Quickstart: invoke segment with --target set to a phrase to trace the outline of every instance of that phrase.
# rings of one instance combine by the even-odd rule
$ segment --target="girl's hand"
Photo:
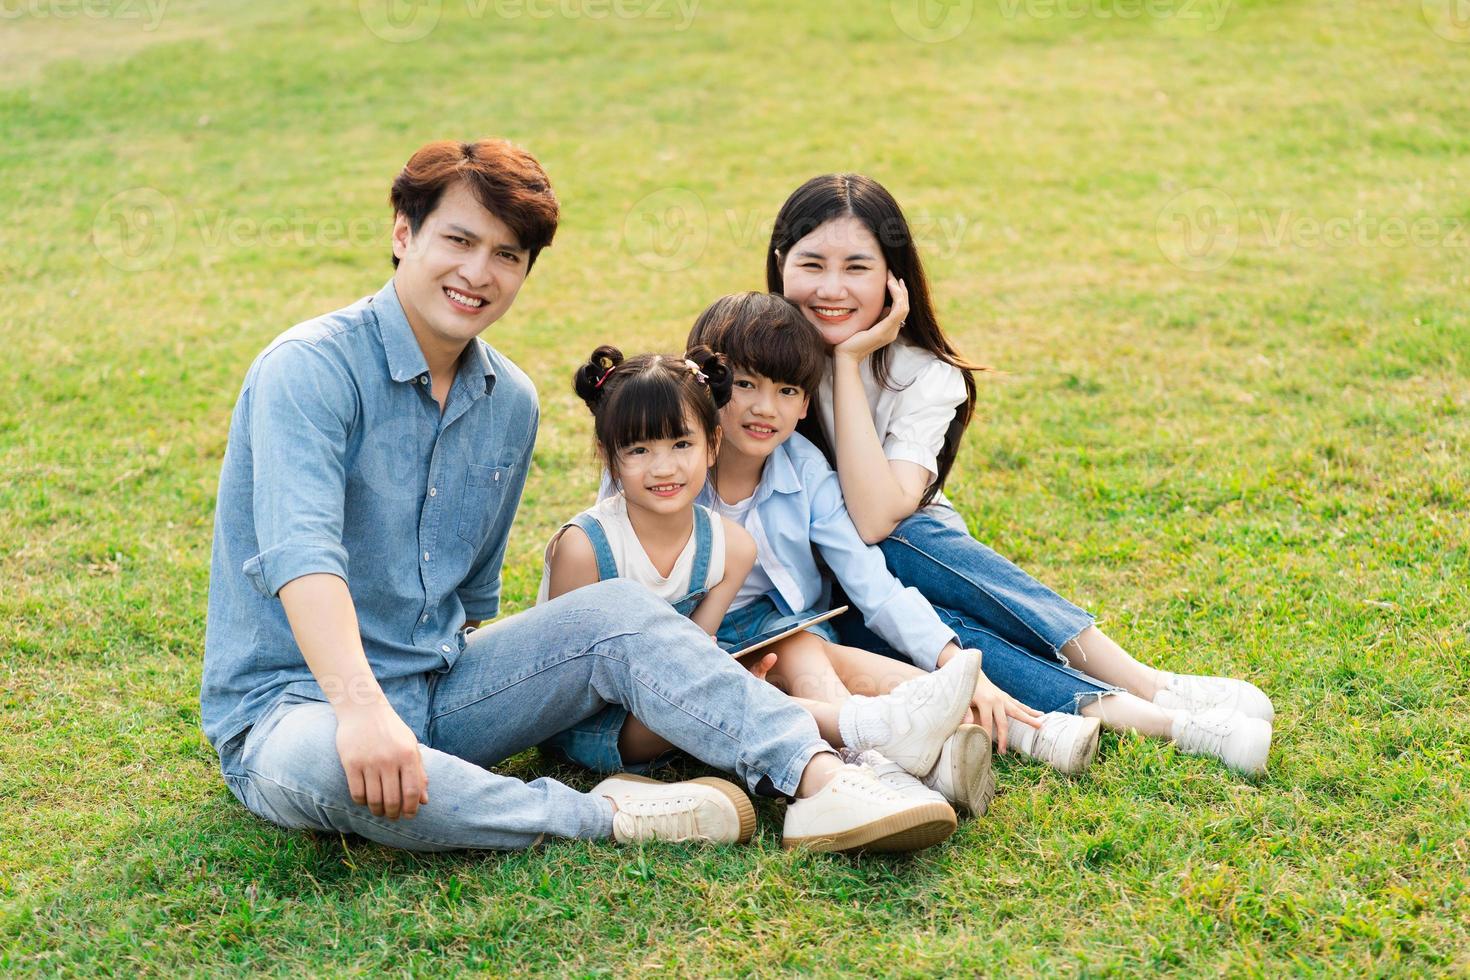
[[[977,682],[975,694],[971,702],[971,708],[977,723],[988,732],[1002,754],[1007,750],[1008,718],[1038,729],[1041,725],[1040,718],[1042,713],[1025,705],[1006,694],[982,674]]]
[[[893,304],[886,308],[883,317],[871,327],[853,335],[834,349],[834,355],[860,361],[881,348],[890,344],[897,338],[909,311],[909,300],[906,286],[889,272],[887,286]]]

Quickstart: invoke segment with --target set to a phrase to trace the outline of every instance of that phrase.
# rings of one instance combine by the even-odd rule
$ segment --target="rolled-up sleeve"
[[[938,474],[938,459],[946,434],[959,406],[969,397],[962,372],[952,365],[935,359],[921,370],[913,381],[896,394],[888,431],[883,434],[883,449],[886,459],[911,461],[925,468],[933,476]]]
[[[938,655],[948,643],[956,641],[956,635],[941,621],[927,600],[915,589],[903,586],[888,570],[881,551],[864,543],[853,525],[844,504],[837,475],[828,467],[806,466],[802,475],[812,505],[811,538],[851,601],[859,607],[867,627],[924,670],[935,670]]]
[[[243,563],[243,571],[255,589],[273,598],[286,583],[308,574],[329,573],[348,580],[348,557],[342,539],[346,481],[345,459],[349,434],[358,409],[355,386],[331,354],[305,341],[286,341],[261,356],[247,390],[253,485],[252,507],[258,552]]]

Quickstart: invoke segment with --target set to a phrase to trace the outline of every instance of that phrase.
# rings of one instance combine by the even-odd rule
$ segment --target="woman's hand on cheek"
[[[909,301],[907,289],[903,282],[889,273],[887,286],[892,302],[877,323],[865,330],[858,332],[834,348],[834,356],[860,361],[866,358],[876,351],[890,344],[897,338],[909,311]]]

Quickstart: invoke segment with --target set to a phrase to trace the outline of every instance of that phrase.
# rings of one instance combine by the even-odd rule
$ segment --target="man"
[[[201,703],[203,723],[233,794],[252,812],[281,826],[354,833],[385,844],[419,850],[525,847],[545,837],[744,841],[754,829],[754,810],[739,787],[718,778],[662,785],[615,775],[585,795],[544,777],[528,784],[484,769],[613,703],[623,705],[668,740],[762,792],[796,798],[787,813],[785,837],[823,848],[911,849],[944,839],[954,822],[886,790],[870,770],[842,766],[804,710],[739,667],[692,624],[640,587],[617,581],[598,584],[469,634],[465,626],[497,615],[504,548],[530,462],[538,416],[534,388],[519,368],[477,338],[507,311],[558,222],[558,204],[543,169],[529,153],[502,141],[430,143],[416,152],[392,184],[394,278],[374,296],[292,328],[272,342],[249,369],[233,415],[218,498]],[[936,684],[852,704],[854,726],[927,753],[955,729],[959,716]]]

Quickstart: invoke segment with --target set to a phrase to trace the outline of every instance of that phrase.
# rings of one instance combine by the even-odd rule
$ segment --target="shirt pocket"
[[[457,529],[458,535],[478,549],[485,539],[490,530],[492,520],[499,513],[502,499],[509,481],[512,469],[511,465],[484,465],[471,463],[465,476]]]

